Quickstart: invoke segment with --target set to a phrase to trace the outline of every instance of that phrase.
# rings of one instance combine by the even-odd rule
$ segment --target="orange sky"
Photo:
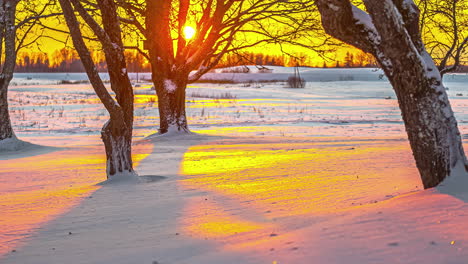
[[[73,48],[71,41],[66,34],[50,30],[45,30],[44,35],[49,37],[40,38],[32,45],[20,51],[27,52],[38,52],[36,51],[44,52],[50,55],[56,51],[66,47]],[[284,46],[285,52],[296,55],[299,54],[308,56],[308,61],[310,61],[317,66],[321,67],[323,65],[324,59],[318,56],[316,53],[305,48],[294,46]],[[250,48],[246,51],[252,52],[269,54],[271,55],[276,54],[281,54],[281,48],[277,45],[261,45],[261,46]],[[347,51],[356,53],[359,51],[350,47],[343,47],[336,53],[332,53],[328,54],[328,59],[327,64],[330,66],[335,64],[334,59],[342,61]],[[64,31],[68,30],[64,22],[59,22],[56,17],[45,21],[45,24],[50,27]],[[91,43],[90,48],[96,48],[96,45],[92,44]],[[142,46],[142,40],[139,45]]]
[[[44,38],[40,39],[33,45],[21,51],[41,51],[51,55],[54,51],[62,49],[64,46],[73,47],[69,38],[67,44],[55,40],[67,41],[67,35],[62,33],[47,30],[45,33],[53,38]],[[285,51],[293,55],[302,54],[307,55],[311,65],[321,67],[325,60],[316,53],[305,48],[299,47],[286,46]],[[343,61],[347,52],[356,53],[360,52],[358,50],[348,46],[344,46],[339,48],[337,52],[328,54],[328,61],[326,61],[328,66],[334,66],[335,64],[334,60]],[[282,49],[277,45],[262,45],[262,46],[251,48],[247,51],[252,52],[270,54],[280,54]],[[45,24],[53,28],[56,28],[62,30],[68,30],[63,22],[60,22],[55,18],[47,20]]]

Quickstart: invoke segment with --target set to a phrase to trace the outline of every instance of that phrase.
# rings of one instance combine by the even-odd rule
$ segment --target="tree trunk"
[[[170,132],[189,132],[186,115],[185,103],[187,82],[183,80],[187,78],[180,78],[181,80],[174,80],[162,78],[154,81],[158,98],[158,103],[160,118],[160,126],[159,133],[164,134]]]
[[[78,0],[59,0],[61,6],[75,47],[84,66],[89,79],[97,95],[106,108],[110,115],[110,119],[103,127],[101,133],[102,139],[105,146],[107,162],[107,178],[112,179],[113,176],[120,174],[134,174],[131,151],[133,124],[133,104],[134,96],[132,86],[127,74],[123,45],[121,38],[121,31],[115,3],[111,0],[104,0],[97,2],[102,15],[103,29],[81,4]],[[77,18],[74,13],[71,3],[99,39],[103,47],[112,89],[115,94],[115,99],[110,95],[99,76],[89,50],[84,42]]]
[[[122,70],[125,66],[124,62],[106,55],[106,60],[109,66],[109,74],[111,81],[111,88],[115,91],[117,101],[120,107],[116,110],[110,110],[110,119],[103,127],[101,131],[101,137],[105,146],[107,163],[107,177],[110,178],[117,174],[123,173],[134,174],[131,152],[133,127],[133,113],[134,107],[133,102],[134,98],[133,89],[127,74],[122,74]]]
[[[121,31],[116,8],[113,0],[103,0],[98,3],[102,13],[103,26],[113,45],[104,47],[104,51],[111,84],[111,88],[115,93],[117,102],[120,106],[119,113],[112,114],[109,123],[104,126],[102,130],[102,138],[106,148],[107,159],[108,163],[108,175],[113,176],[114,172],[119,173],[125,172],[134,173],[131,154],[132,134],[133,130],[134,108],[134,95],[132,86],[127,72],[127,68],[121,36]]]
[[[446,93],[444,87],[441,85],[436,88],[425,86],[423,82],[419,82],[417,79],[405,78],[399,78],[396,76],[390,79],[397,95],[407,134],[422,181],[425,188],[435,187],[447,177],[451,175],[454,168],[458,162],[466,163],[466,161],[459,130]],[[417,87],[421,92],[412,94],[408,92],[408,87]]]
[[[8,100],[8,95],[7,97],[8,92],[9,80],[8,78],[0,78],[0,141],[5,139],[14,137],[14,133],[12,128],[11,121],[9,113]]]
[[[103,127],[101,133],[102,139],[105,146],[106,155],[107,163],[107,172],[108,178],[120,173],[127,173],[134,174],[131,152],[132,136],[132,129],[122,120],[116,120],[115,118],[111,118]]]
[[[4,56],[4,59],[0,76],[0,140],[11,138],[15,136],[12,128],[8,105],[8,88],[13,75],[16,63],[16,56],[17,52],[16,47],[16,29],[15,22],[17,1],[8,1],[0,1],[0,55]],[[3,48],[4,50],[4,55],[3,54]]]
[[[382,55],[379,60],[396,93],[415,161],[421,177],[424,188],[431,188],[437,186],[447,177],[453,175],[454,170],[458,163],[462,164],[466,171],[467,162],[463,148],[460,133],[445,88],[442,83],[442,78],[433,60],[424,47],[419,29],[419,11],[412,1],[407,2],[367,0],[365,4],[381,40],[380,47],[380,52],[384,54],[385,60]]]
[[[467,160],[464,153],[460,133],[439,72],[432,59],[423,45],[419,28],[419,11],[413,1],[369,0],[364,0],[367,13],[353,5],[349,0],[316,0],[322,19],[322,23],[327,33],[343,41],[374,55],[390,81],[396,93],[415,161],[425,188],[435,187],[446,178],[454,174],[455,168],[459,163],[464,170],[460,173],[467,173]]]

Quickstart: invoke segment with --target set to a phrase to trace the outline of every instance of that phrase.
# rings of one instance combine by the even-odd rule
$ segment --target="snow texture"
[[[5,139],[4,140],[0,140],[0,152],[13,151],[17,151],[22,149],[31,145],[30,143],[19,140],[15,135],[14,137]]]
[[[380,51],[378,47],[381,42],[381,38],[378,32],[373,23],[370,15],[356,6],[352,5],[352,9],[353,17],[357,22],[357,24],[363,25],[368,35],[369,39],[373,45],[377,56],[381,62],[387,69],[391,69],[392,64],[390,60]]]
[[[139,182],[138,179],[138,175],[134,172],[130,172],[126,171],[124,172],[118,172],[116,173],[106,180],[100,183],[100,185],[117,184],[118,184],[125,183],[123,184],[131,183],[135,183]]]
[[[458,162],[451,172],[450,176],[445,179],[437,188],[440,192],[458,197],[464,201],[468,202],[468,176],[463,162]]]
[[[356,23],[361,24],[372,31],[376,31],[375,27],[369,14],[357,7],[353,5],[352,4],[352,8],[353,18],[358,22]]]
[[[187,114],[193,133],[155,136],[154,120],[159,116],[150,82],[136,87],[135,122],[133,156],[138,175],[120,175],[106,184],[100,184],[105,178],[105,157],[99,131],[108,116],[89,85],[18,85],[9,91],[13,125],[18,137],[37,144],[63,147],[44,150],[0,153],[0,260],[1,264],[84,263],[188,263],[192,264],[321,263],[464,263],[468,257],[468,232],[463,228],[468,220],[467,179],[462,164],[458,164],[439,188],[423,190],[412,156],[393,90],[387,80],[378,78],[382,72],[370,69],[320,69],[300,68],[301,74],[308,82],[304,89],[287,89],[284,82],[263,83],[258,80],[278,80],[293,74],[294,68],[272,67],[273,73],[257,73],[252,65],[250,74],[210,73],[209,78],[236,80],[227,84],[195,83],[187,89]],[[458,120],[468,120],[467,74],[453,74],[443,77]],[[46,74],[32,80],[47,83],[64,75]],[[460,122],[461,132],[468,132],[468,123]]]
[[[339,7],[330,3],[329,2],[328,7],[335,11],[339,11]]]
[[[170,79],[166,79],[164,82],[164,88],[165,88],[167,92],[172,93],[174,93],[176,91],[177,87],[175,83],[171,80]]]

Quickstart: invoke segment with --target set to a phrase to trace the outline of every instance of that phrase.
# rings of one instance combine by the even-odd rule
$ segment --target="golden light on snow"
[[[377,140],[370,142],[361,141],[347,142],[346,145],[325,139],[316,143],[295,142],[273,143],[267,140],[254,142],[246,139],[239,141],[212,142],[206,145],[193,146],[185,153],[180,172],[187,177],[179,181],[183,188],[206,191],[209,196],[224,197],[256,215],[256,219],[271,219],[337,211],[379,200],[387,199],[402,191],[413,190],[419,182],[416,169],[411,164],[409,147],[406,142],[397,142],[389,143]],[[184,219],[189,223],[196,223],[189,228],[200,237],[227,237],[235,233],[251,234],[254,229],[257,233],[268,229],[269,221],[252,223],[238,216],[223,215],[222,210],[207,209],[207,200],[186,206]],[[381,157],[376,163],[375,156]],[[383,177],[390,174],[396,177]]]
[[[195,28],[194,28],[190,26],[185,26],[183,30],[184,38],[188,40],[192,39],[195,36],[196,32]]]
[[[260,223],[256,223],[242,218],[242,217],[224,212],[217,204],[209,200],[205,200],[201,201],[197,200],[191,200],[186,206],[185,212],[194,215],[190,219],[196,219],[196,221],[188,221],[182,225],[185,231],[194,235],[207,238],[221,238],[240,233],[253,232],[264,228],[265,226]]]

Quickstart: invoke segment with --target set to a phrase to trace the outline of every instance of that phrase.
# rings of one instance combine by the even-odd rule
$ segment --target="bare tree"
[[[93,88],[110,115],[110,120],[106,122],[101,131],[102,139],[105,145],[107,162],[107,177],[112,178],[119,175],[134,175],[131,152],[132,135],[133,125],[133,102],[134,98],[133,91],[127,72],[120,26],[116,6],[113,0],[101,0],[94,4],[89,1],[84,1],[88,4],[91,4],[90,8],[85,8],[79,0],[59,0],[61,6],[75,47],[82,61]],[[93,61],[89,50],[85,43],[83,34],[77,17],[75,11],[79,13],[80,16],[85,22],[102,45],[104,51],[110,79],[112,91],[115,93],[115,100],[109,92],[100,77]],[[102,27],[89,12],[99,11],[101,20]]]
[[[152,66],[152,77],[158,97],[158,104],[160,116],[160,133],[165,133],[169,131],[188,131],[185,109],[185,96],[187,84],[196,81],[216,65],[225,54],[256,46],[265,43],[288,43],[318,50],[323,49],[327,37],[315,35],[320,29],[320,25],[317,12],[312,12],[315,7],[310,1],[298,0],[281,1],[265,0],[203,0],[199,1],[181,0],[135,0],[129,1],[117,0],[125,15],[124,21],[137,29],[146,40],[145,47],[148,51],[145,55]],[[188,36],[186,31],[192,31],[193,36]],[[307,46],[296,40],[307,41]]]
[[[351,4],[349,0],[316,0],[322,19],[322,23],[327,33],[341,40],[375,56],[395,90],[413,154],[425,188],[435,187],[454,171],[458,165],[466,175],[467,162],[463,149],[460,133],[437,67],[423,45],[419,28],[419,10],[412,0],[363,0],[367,13]]]
[[[0,63],[1,67],[0,78],[0,142],[6,139],[16,139],[12,126],[9,113],[8,100],[8,88],[13,77],[16,63],[17,54],[20,49],[31,44],[31,41],[36,40],[42,36],[34,34],[37,22],[41,19],[57,15],[50,12],[49,7],[53,6],[54,1],[47,1],[39,3],[29,4],[25,1],[19,0],[0,0]]]
[[[420,26],[425,46],[434,59],[437,65],[441,75],[455,70],[459,66],[463,59],[467,60],[468,56],[466,52],[468,45],[468,14],[466,13],[468,9],[468,1],[456,0],[419,0],[418,6],[421,12]]]

